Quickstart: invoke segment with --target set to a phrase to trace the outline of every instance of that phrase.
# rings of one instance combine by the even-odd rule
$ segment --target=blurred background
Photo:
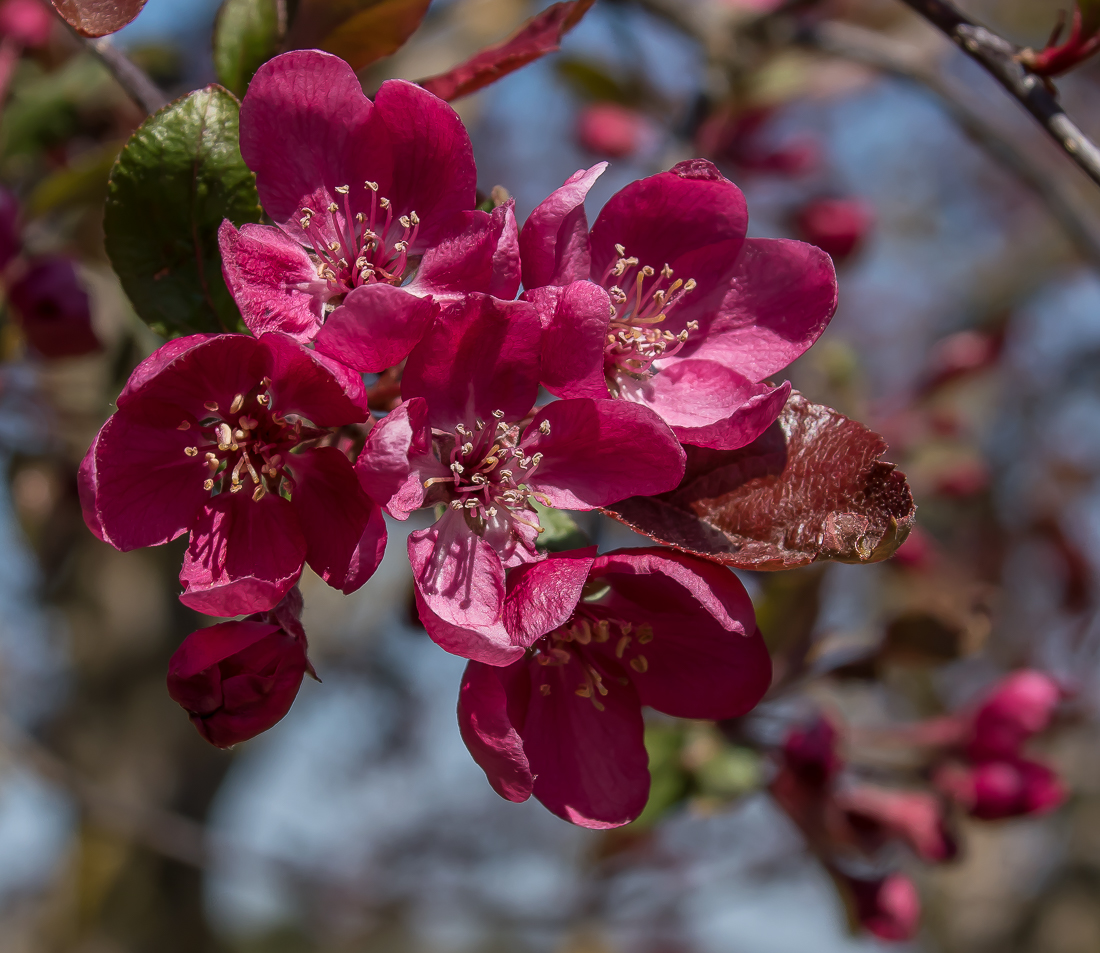
[[[482,193],[503,185],[522,217],[576,169],[612,159],[588,200],[589,219],[624,184],[698,154],[710,157],[747,193],[752,235],[814,240],[837,260],[841,306],[825,337],[789,371],[796,388],[883,433],[920,506],[915,531],[896,558],[870,566],[821,564],[782,574],[742,574],[777,662],[777,690],[743,725],[653,721],[648,737],[655,786],[640,821],[610,833],[575,829],[532,801],[516,805],[497,798],[459,740],[454,713],[462,661],[439,650],[416,623],[403,540],[411,525],[392,523],[390,550],[379,573],[350,598],[303,576],[310,651],[322,684],[307,681],[284,722],[231,752],[206,746],[164,690],[167,660],[182,638],[205,621],[176,601],[181,544],[122,554],[93,538],[81,521],[74,471],[131,369],[159,340],[133,314],[103,252],[102,211],[110,163],[143,115],[60,20],[15,63],[0,123],[0,180],[20,198],[25,262],[58,255],[74,260],[101,349],[78,357],[45,353],[13,289],[0,342],[0,690],[0,953],[836,953],[890,948],[945,953],[1100,953],[1100,619],[1100,192],[985,73],[897,0],[824,0],[793,30],[773,0],[599,0],[556,53],[455,104],[472,134]],[[873,732],[958,710],[1014,667],[1045,669],[1067,690],[1057,722],[1032,747],[1061,777],[1070,795],[1058,811],[994,822],[951,814],[957,857],[929,865],[894,847],[886,863],[913,878],[925,910],[916,938],[899,946],[853,929],[834,884],[768,790],[785,730],[820,711],[843,727],[849,770],[864,778],[923,778],[923,768]],[[526,0],[434,0],[424,23],[402,51],[362,72],[368,94],[389,76],[416,79],[443,71],[512,31],[541,7]],[[174,96],[213,80],[210,38],[218,0],[155,0],[113,40]],[[968,0],[961,6],[1014,42],[1041,48],[1058,16],[1059,0]],[[1065,103],[1087,134],[1100,138],[1100,64],[1088,63],[1058,82]],[[609,520],[593,516],[585,527],[603,549],[645,542]]]

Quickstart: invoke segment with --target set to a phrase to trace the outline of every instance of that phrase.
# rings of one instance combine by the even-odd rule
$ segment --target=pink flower
[[[680,162],[673,169],[632,183],[610,199],[589,233],[583,206],[585,195],[607,164],[578,172],[531,213],[520,235],[525,297],[537,305],[544,331],[542,383],[560,397],[614,398],[650,407],[666,421],[683,443],[730,450],[751,442],[771,424],[786,401],[791,385],[772,386],[764,380],[805,351],[825,329],[836,307],[836,283],[831,261],[818,249],[795,241],[746,238],[747,212],[742,192],[707,160]]]
[[[26,47],[40,47],[45,45],[49,38],[54,17],[50,10],[39,0],[5,0],[0,5],[0,36],[9,37],[20,45]]]
[[[925,791],[891,789],[862,784],[838,790],[835,794],[835,800],[859,841],[870,851],[877,849],[894,837],[902,839],[920,859],[929,862],[944,862],[957,854],[957,844],[947,827],[943,799]]]
[[[873,221],[873,212],[866,203],[852,199],[840,199],[820,198],[809,202],[799,210],[795,217],[796,228],[804,240],[822,249],[838,262],[849,258],[862,242],[871,228]]]
[[[608,102],[589,104],[580,110],[577,121],[577,137],[580,144],[587,150],[599,156],[618,158],[630,156],[646,145],[652,144],[655,140],[654,132],[645,116],[636,110]]]
[[[81,465],[80,488],[86,523],[100,538],[121,550],[161,544],[189,532],[190,540],[180,577],[185,605],[208,614],[227,616],[271,609],[293,586],[306,562],[332,586],[351,593],[370,577],[380,560],[386,540],[382,514],[361,487],[349,460],[337,447],[323,445],[333,428],[365,420],[365,392],[359,376],[277,332],[258,340],[244,335],[197,335],[170,341],[137,367],[117,401],[118,411],[105,423]]]
[[[513,664],[501,667],[470,661],[460,690],[459,721],[464,742],[498,794],[512,801],[524,801],[532,794],[557,816],[588,828],[613,828],[632,821],[646,805],[650,783],[641,709],[643,704],[679,718],[720,719],[743,715],[761,699],[770,682],[770,659],[756,625],[751,602],[737,577],[722,567],[662,548],[622,550],[596,557],[593,549],[555,555],[510,573],[503,621],[515,644],[525,650]]]
[[[894,872],[884,877],[870,878],[857,878],[835,871],[835,876],[847,889],[851,897],[856,920],[871,934],[887,941],[902,941],[910,939],[915,935],[919,924],[921,908],[919,895],[911,880],[902,873]]]
[[[8,298],[16,313],[19,325],[32,349],[46,358],[77,356],[100,350],[101,345],[92,328],[90,303],[87,293],[80,283],[72,260],[62,256],[46,256],[31,259],[22,275],[8,287]]]
[[[1018,757],[1013,757],[970,765],[950,764],[940,766],[934,779],[940,790],[954,798],[975,818],[990,820],[1046,813],[1060,806],[1066,798],[1066,790],[1056,772],[1041,763]]]
[[[538,389],[540,330],[535,308],[522,301],[506,302],[474,293],[428,333],[406,364],[402,380],[403,403],[375,426],[356,465],[365,489],[395,517],[404,520],[413,509],[440,504],[447,509],[431,528],[411,533],[407,547],[414,574],[418,606],[432,638],[451,652],[501,665],[521,654],[502,627],[505,568],[540,559],[535,543],[541,529],[534,504],[587,511],[636,494],[648,495],[674,488],[683,475],[685,454],[669,429],[648,408],[606,400],[559,400],[532,412]]]
[[[167,679],[169,695],[184,708],[201,736],[215,746],[225,748],[249,739],[271,727],[285,716],[295,698],[308,667],[304,640],[289,634],[279,625],[255,621],[241,621],[216,624],[191,633],[171,657]]]
[[[303,342],[315,339],[317,349],[360,371],[380,371],[401,361],[425,332],[439,307],[473,290],[513,299],[519,286],[518,236],[510,202],[490,214],[474,209],[476,173],[469,139],[455,111],[443,101],[414,84],[398,80],[383,82],[372,104],[349,65],[340,58],[314,50],[290,52],[270,60],[258,70],[241,105],[241,154],[256,174],[260,200],[277,227],[249,224],[238,230],[226,220],[219,231],[224,273],[249,329],[258,334],[277,329]]]
[[[1021,670],[1011,674],[999,682],[974,714],[967,749],[968,756],[976,761],[1015,757],[1028,739],[1046,729],[1050,722],[1061,698],[1061,690],[1057,682],[1045,673],[1035,670]]]

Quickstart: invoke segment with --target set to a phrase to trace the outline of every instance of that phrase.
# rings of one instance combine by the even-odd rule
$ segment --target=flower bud
[[[0,268],[4,268],[20,253],[22,246],[20,231],[20,207],[18,201],[13,193],[0,185]]]
[[[24,47],[40,47],[45,45],[49,38],[54,17],[47,7],[39,0],[5,0],[0,6],[0,35],[9,37]]]
[[[1057,683],[1045,673],[1034,670],[1020,670],[1003,679],[987,697],[974,715],[968,753],[971,758],[980,760],[1013,758],[1028,738],[1044,730],[1049,724],[1061,697],[1061,691]]]
[[[851,256],[865,237],[873,224],[873,212],[867,204],[859,200],[819,198],[809,202],[796,213],[794,221],[797,230],[804,240],[819,247],[837,261],[841,261]]]
[[[296,696],[308,666],[304,642],[277,625],[248,621],[216,624],[190,633],[171,658],[167,680],[169,695],[186,710],[199,733],[212,744],[225,748],[249,739],[273,726],[287,713]]]
[[[792,728],[783,745],[783,759],[786,767],[796,775],[803,784],[823,787],[832,780],[844,764],[837,752],[837,731],[827,719],[819,716],[809,725]]]
[[[866,880],[840,874],[839,877],[850,892],[856,917],[861,925],[873,935],[888,941],[903,941],[914,937],[919,923],[921,908],[919,895],[911,880],[902,873],[896,872],[884,877]]]
[[[31,347],[47,359],[82,355],[99,350],[101,346],[91,326],[90,299],[79,281],[72,260],[61,256],[48,256],[32,260],[28,270],[8,288],[9,301],[18,313],[20,326]]]
[[[973,817],[989,820],[1046,813],[1058,807],[1065,799],[1066,791],[1057,773],[1043,764],[1019,758],[984,762],[972,767],[956,765],[946,766],[936,773],[935,784],[960,802]]]
[[[579,113],[577,123],[577,138],[582,147],[596,155],[612,158],[622,158],[633,154],[653,139],[652,131],[644,116],[635,110],[610,102],[587,105]]]

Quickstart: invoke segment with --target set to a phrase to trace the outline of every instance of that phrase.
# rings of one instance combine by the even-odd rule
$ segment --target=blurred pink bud
[[[56,358],[83,355],[99,350],[101,346],[91,326],[91,313],[88,295],[80,283],[72,259],[60,256],[47,256],[32,260],[26,272],[8,288],[9,301],[18,314],[19,324],[28,342],[35,351],[47,358]]]
[[[831,781],[844,765],[837,749],[838,732],[825,717],[818,716],[811,724],[792,728],[783,744],[783,757],[785,765],[805,785],[824,786]]]
[[[653,132],[646,118],[635,110],[611,102],[603,102],[585,106],[579,113],[576,128],[578,140],[582,147],[597,156],[612,158],[623,158],[633,154],[653,140]]]
[[[851,892],[857,917],[860,923],[867,931],[883,940],[900,941],[911,939],[916,933],[919,923],[921,908],[919,895],[911,880],[903,874],[896,872],[885,877],[868,880],[858,879],[841,874],[840,876]]]
[[[821,160],[821,145],[815,137],[807,135],[793,137],[777,147],[763,143],[762,130],[776,110],[769,108],[754,108],[736,114],[729,111],[721,111],[708,118],[700,127],[696,136],[696,146],[702,154],[728,161],[746,171],[763,172],[792,177],[808,173],[819,167]]]
[[[22,246],[20,234],[20,206],[14,194],[0,185],[0,269],[5,268],[19,253]]]
[[[934,781],[940,789],[958,801],[973,817],[985,820],[994,820],[1049,812],[1057,807],[1065,800],[1066,790],[1056,772],[1043,764],[1019,758],[985,762],[969,768],[956,764],[944,766],[936,773]]]
[[[923,569],[929,567],[935,560],[935,546],[930,536],[918,525],[913,525],[907,538],[895,552],[892,558],[894,563],[912,569]]]
[[[970,757],[979,760],[1015,757],[1027,739],[1045,729],[1049,724],[1063,694],[1057,682],[1047,674],[1036,670],[1020,670],[1000,681],[974,714],[971,738],[967,749]]]
[[[963,374],[980,370],[995,363],[1001,352],[1002,341],[1001,337],[970,330],[959,332],[946,337],[937,342],[930,351],[927,368],[928,382],[926,389],[936,386]]]
[[[991,482],[991,476],[987,465],[981,460],[974,459],[961,461],[947,468],[935,479],[934,490],[937,494],[953,499],[967,499],[987,490]]]
[[[169,695],[186,710],[197,730],[210,744],[225,748],[249,739],[271,727],[285,716],[296,696],[308,666],[304,642],[277,625],[251,621],[218,623],[191,633],[170,659],[167,681]]]
[[[10,37],[24,47],[40,47],[45,45],[49,38],[54,17],[48,8],[38,0],[5,0],[0,5],[0,35]]]
[[[810,201],[797,212],[794,220],[796,228],[804,240],[822,249],[837,261],[841,261],[853,254],[873,225],[873,211],[867,203],[854,199],[837,199],[821,198]]]
[[[929,862],[941,862],[951,859],[957,852],[957,846],[946,825],[942,801],[936,796],[923,791],[895,790],[867,785],[862,785],[837,792],[836,801],[858,833],[869,835],[872,840],[887,840],[881,834],[891,835],[904,841],[918,857]]]

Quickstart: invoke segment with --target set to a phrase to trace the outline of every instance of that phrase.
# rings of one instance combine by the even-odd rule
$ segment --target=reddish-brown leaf
[[[468,95],[498,80],[504,76],[545,55],[559,49],[562,37],[579,22],[595,0],[569,0],[556,3],[529,20],[508,40],[483,50],[470,59],[447,72],[420,81],[420,85],[441,98],[448,101]]]
[[[52,0],[54,6],[60,15],[82,35],[88,37],[99,37],[116,32],[133,20],[141,11],[147,0]]]
[[[632,497],[604,511],[635,530],[668,545],[738,568],[761,570],[789,569],[821,558],[854,563],[879,561],[890,556],[907,536],[916,512],[905,476],[892,465],[879,459],[887,447],[882,437],[826,406],[813,403],[794,391],[777,422],[755,442],[737,451],[718,451],[689,447],[686,476],[677,489],[656,497]]]
[[[287,49],[320,48],[342,57],[357,70],[397,51],[419,26],[429,8],[430,0],[301,0],[285,44]]]

